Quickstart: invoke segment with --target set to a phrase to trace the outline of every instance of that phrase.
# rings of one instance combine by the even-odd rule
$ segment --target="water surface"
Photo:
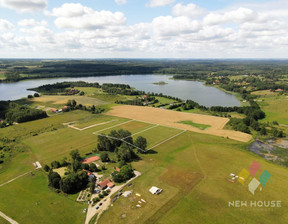
[[[0,83],[0,100],[12,100],[19,99],[35,92],[29,91],[26,89],[37,87],[46,84],[52,84],[57,82],[70,81],[74,81],[97,82],[101,84],[106,83],[116,83],[129,84],[130,86],[142,91],[160,93],[180,98],[184,100],[190,99],[195,101],[202,105],[210,107],[211,106],[240,106],[239,100],[233,95],[222,91],[214,87],[207,86],[203,85],[203,82],[198,81],[176,80],[169,79],[173,76],[165,75],[116,75],[114,76],[83,77],[77,78],[58,78],[44,79],[26,80],[14,83]],[[163,81],[169,83],[165,85],[156,85],[152,83]]]

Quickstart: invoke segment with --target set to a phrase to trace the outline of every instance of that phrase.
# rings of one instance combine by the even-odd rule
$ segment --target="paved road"
[[[11,218],[7,216],[3,213],[0,211],[0,216],[2,217],[12,224],[20,224],[17,222]]]
[[[134,180],[136,178],[141,175],[141,173],[137,171],[134,171],[135,175],[136,176],[132,178],[124,184],[119,186],[116,186],[111,189],[110,195],[100,201],[95,205],[98,205],[99,203],[103,203],[101,207],[97,210],[96,211],[96,206],[92,206],[91,203],[88,207],[85,223],[85,224],[89,224],[90,219],[97,213],[99,213],[98,214],[97,218],[96,223],[103,212],[104,211],[108,208],[111,202],[111,198],[109,197],[121,189],[130,182]],[[96,197],[97,197],[97,194],[94,194],[91,199],[91,200]],[[103,200],[107,199],[106,200],[106,201]]]

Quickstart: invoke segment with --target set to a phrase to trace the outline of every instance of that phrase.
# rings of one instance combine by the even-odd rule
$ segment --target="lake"
[[[14,83],[0,83],[0,100],[12,100],[19,99],[35,92],[29,91],[26,89],[37,87],[46,84],[52,84],[57,82],[70,81],[74,81],[97,82],[101,84],[106,83],[115,83],[128,84],[132,87],[147,92],[161,93],[180,98],[184,100],[190,99],[199,103],[200,104],[208,107],[213,106],[240,106],[240,101],[233,95],[222,91],[214,87],[207,86],[203,85],[203,82],[198,81],[176,80],[169,79],[173,76],[165,75],[116,75],[114,76],[81,77],[79,78],[58,78],[44,79],[26,80]],[[165,85],[156,85],[152,83],[163,81],[169,83]]]

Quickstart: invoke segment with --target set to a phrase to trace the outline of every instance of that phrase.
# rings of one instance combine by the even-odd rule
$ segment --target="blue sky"
[[[234,0],[102,0],[84,0],[80,1],[70,0],[0,0],[0,58],[7,58],[156,58],[288,58],[288,0],[252,0],[248,1]]]

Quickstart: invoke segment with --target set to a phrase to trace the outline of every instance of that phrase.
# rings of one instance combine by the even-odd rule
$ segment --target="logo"
[[[261,165],[256,161],[254,161],[249,168],[249,171],[244,168],[242,169],[238,175],[238,181],[243,185],[249,181],[248,186],[248,190],[254,195],[257,188],[259,188],[260,191],[262,191],[262,187],[265,187],[270,179],[270,183],[272,183],[272,175],[266,170],[262,171],[261,169]],[[256,175],[258,171],[260,173],[259,181],[256,177]],[[259,175],[259,174],[257,175],[258,177]]]
[[[230,177],[232,177],[232,179],[228,180],[234,183],[238,180],[238,182],[244,186],[248,186],[248,190],[249,190],[251,194],[255,195],[255,192],[258,188],[261,192],[264,186],[266,188],[270,181],[271,185],[272,183],[272,175],[266,170],[262,171],[261,166],[257,161],[254,161],[250,166],[248,171],[247,169],[243,168],[238,175],[238,176],[232,173],[231,172]],[[228,203],[228,207],[243,208],[241,207],[260,208],[277,208],[281,207],[281,200],[275,201],[277,200],[275,200],[271,201],[229,201]]]

